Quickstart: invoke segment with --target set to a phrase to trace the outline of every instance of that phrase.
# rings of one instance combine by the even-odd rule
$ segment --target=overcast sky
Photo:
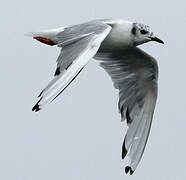
[[[186,4],[184,0],[171,1],[167,0],[158,0],[154,1],[144,0],[137,1],[132,0],[128,1],[120,0],[115,1],[101,0],[88,1],[88,0],[49,1],[2,0],[0,10],[1,24],[0,29],[1,34],[0,71],[1,92],[0,97],[1,114],[0,123],[0,179],[5,180],[107,180],[139,179],[144,180],[181,180],[186,178],[186,159],[185,155],[186,149],[186,58],[185,54],[186,48],[186,14],[185,10]],[[150,26],[156,35],[163,39],[167,44],[149,43],[140,47],[157,59],[160,68],[159,85],[159,94],[151,131],[144,155],[136,171],[133,176],[125,175],[124,170],[127,161],[121,161],[121,147],[127,127],[125,123],[121,123],[117,108],[118,93],[113,87],[109,76],[92,60],[68,89],[54,102],[38,113],[31,112],[31,108],[36,102],[36,97],[52,77],[56,66],[55,62],[60,50],[56,47],[49,47],[24,36],[27,32],[36,30],[47,29],[84,22],[100,18],[119,18],[144,23]]]

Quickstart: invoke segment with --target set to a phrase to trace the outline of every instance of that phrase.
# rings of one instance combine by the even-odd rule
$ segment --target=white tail
[[[48,45],[52,45],[51,46],[58,44],[57,34],[63,31],[64,31],[65,27],[60,27],[62,28],[59,28],[47,30],[42,31],[38,32],[31,32],[27,34],[24,35],[29,36],[30,36],[39,41]]]

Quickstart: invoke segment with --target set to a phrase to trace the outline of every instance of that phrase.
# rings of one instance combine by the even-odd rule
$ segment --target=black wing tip
[[[37,96],[38,98],[41,97],[41,96],[43,92],[42,90],[41,93]]]
[[[39,103],[40,102],[42,98],[35,104],[36,105],[32,108],[32,112],[33,111],[37,112],[41,110]]]
[[[127,175],[129,171],[130,175],[132,175],[134,172],[131,168],[130,166],[126,166],[125,168],[125,172]]]
[[[128,151],[127,150],[125,147],[125,145],[122,150],[122,159],[124,159],[127,154]]]
[[[38,102],[32,109],[32,111],[39,112],[37,111],[41,110],[39,104],[38,106]]]
[[[60,67],[58,67],[55,72],[54,76],[56,76],[60,74]]]
[[[128,151],[125,146],[125,140],[124,140],[122,148],[122,159],[124,159],[128,152]]]

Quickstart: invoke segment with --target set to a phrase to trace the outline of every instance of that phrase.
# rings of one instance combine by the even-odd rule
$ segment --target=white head
[[[154,36],[152,31],[151,31],[149,26],[143,24],[137,23],[133,23],[133,26],[131,31],[134,44],[132,44],[136,46],[150,41],[154,41],[164,44],[164,42],[155,36]]]

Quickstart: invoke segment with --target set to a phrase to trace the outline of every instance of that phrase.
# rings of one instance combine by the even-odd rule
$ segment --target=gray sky
[[[1,3],[0,11],[1,23],[1,47],[0,60],[1,74],[0,79],[1,85],[0,104],[1,108],[0,129],[0,179],[7,180],[59,180],[63,179],[70,180],[90,180],[101,179],[114,180],[130,179],[157,180],[181,180],[186,178],[186,159],[185,155],[186,149],[186,109],[186,81],[185,77],[186,59],[185,55],[186,29],[186,16],[185,12],[186,2],[182,0],[173,1],[161,0],[151,1],[147,0],[135,1],[126,1],[120,0],[116,1],[98,0],[90,1],[84,0],[52,1],[48,2],[35,0],[30,1],[20,0],[14,1],[6,0]],[[125,161],[121,161],[121,148],[126,129],[126,124],[120,122],[120,116],[117,109],[118,93],[113,87],[109,77],[94,61],[90,62],[80,75],[64,93],[54,102],[38,113],[34,113],[30,110],[36,101],[36,97],[52,77],[55,70],[55,62],[59,52],[59,48],[46,46],[27,37],[23,36],[26,32],[57,27],[84,22],[89,20],[109,17],[119,18],[144,23],[150,26],[156,35],[163,39],[166,43],[164,46],[156,43],[151,43],[141,46],[147,52],[157,58],[160,70],[159,83],[159,95],[150,136],[144,155],[134,175],[130,177],[124,174]]]

